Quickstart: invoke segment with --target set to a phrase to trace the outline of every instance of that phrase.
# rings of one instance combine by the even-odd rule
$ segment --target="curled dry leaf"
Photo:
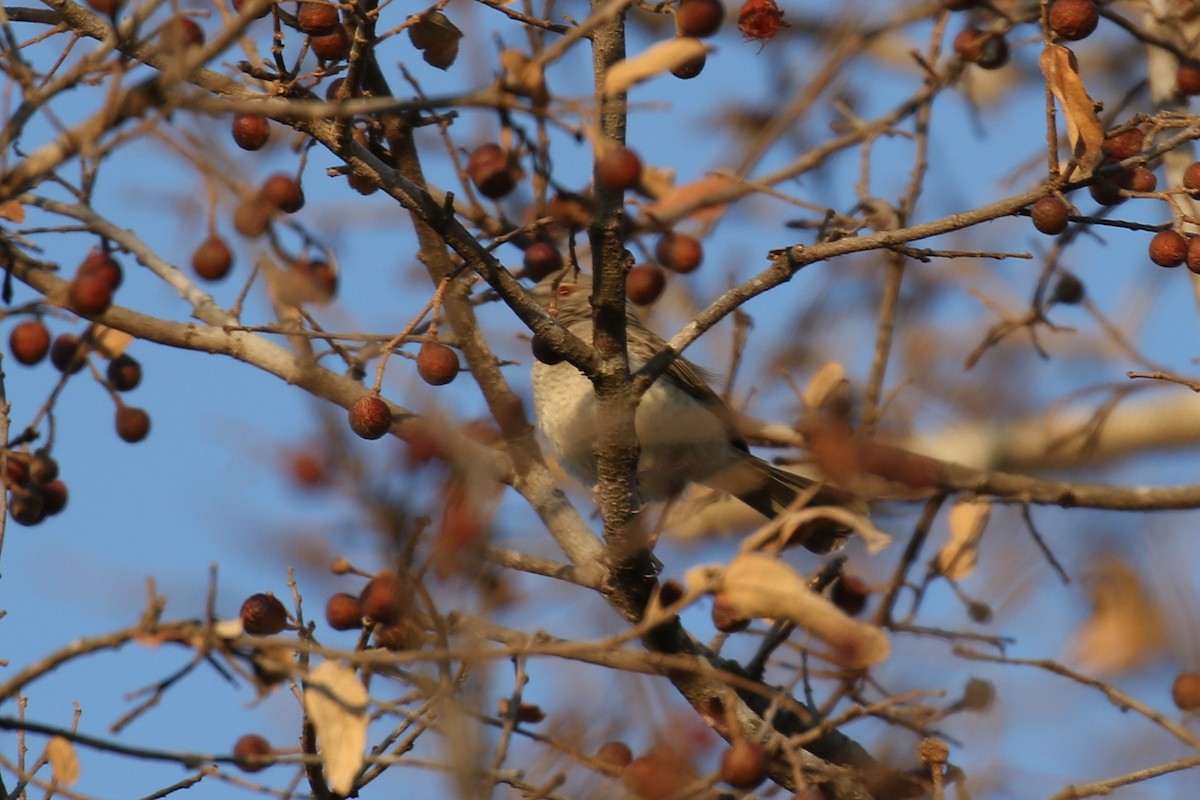
[[[23,206],[17,200],[10,200],[0,204],[0,218],[18,224],[24,223],[25,218],[25,214]]]
[[[725,203],[714,203],[712,198],[732,192],[744,187],[745,183],[731,176],[713,173],[687,183],[675,186],[669,191],[659,196],[656,202],[646,207],[645,211],[648,216],[667,222],[671,222],[686,218],[692,218],[707,222],[715,221],[726,208]],[[643,184],[647,183],[644,175]]]
[[[824,407],[827,401],[833,397],[834,393],[844,388],[847,383],[844,366],[837,362],[828,362],[818,369],[806,386],[803,393],[803,402],[806,409],[815,411]]]
[[[700,40],[688,37],[676,37],[653,45],[638,55],[618,62],[608,69],[604,81],[604,93],[611,96],[625,92],[631,87],[652,77],[676,69],[691,60],[707,54],[708,48]]]
[[[534,62],[522,51],[510,48],[501,52],[499,58],[503,73],[501,84],[503,88],[518,95],[532,98],[536,103],[543,104],[549,101],[549,94],[545,78],[544,67],[540,64]]]
[[[306,713],[316,733],[326,780],[330,788],[339,795],[347,796],[351,793],[355,779],[363,764],[366,744],[368,721],[367,711],[368,693],[354,671],[334,661],[326,661],[310,671],[304,690],[304,702]]]
[[[1162,610],[1149,594],[1141,578],[1130,565],[1116,557],[1109,556],[1100,559],[1089,567],[1087,578],[1088,589],[1093,608],[1091,616],[1078,628],[1068,644],[1068,656],[1092,673],[1103,676],[1115,676],[1129,671],[1157,657],[1162,651],[1166,638],[1166,628]]]
[[[442,70],[448,69],[455,61],[459,51],[459,43],[464,34],[437,7],[429,9],[417,16],[408,29],[410,41],[417,49],[422,51],[424,60],[432,66]]]
[[[934,571],[953,580],[962,580],[970,576],[977,566],[979,545],[990,516],[992,503],[985,499],[967,498],[956,502],[948,514],[949,540],[939,551],[932,565]]]
[[[78,757],[71,742],[65,736],[51,736],[47,743],[44,757],[51,766],[53,783],[63,786],[71,786],[78,782],[80,775],[80,767]]]
[[[1069,48],[1060,45],[1050,44],[1043,49],[1039,62],[1049,87],[1061,106],[1066,120],[1068,136],[1074,156],[1083,172],[1089,175],[1101,159],[1105,132],[1096,110],[1096,104],[1089,95],[1080,76],[1075,55]]]
[[[865,668],[885,660],[890,654],[890,643],[885,633],[878,627],[852,619],[826,598],[812,591],[803,577],[786,564],[774,558],[756,553],[741,553],[725,568],[711,566],[696,568],[687,574],[688,590],[716,592],[725,605],[740,617],[790,621],[829,647],[824,656],[834,663],[846,668]]]

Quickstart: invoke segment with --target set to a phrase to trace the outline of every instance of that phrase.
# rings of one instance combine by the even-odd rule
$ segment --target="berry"
[[[1179,709],[1186,711],[1192,711],[1200,708],[1200,672],[1184,672],[1177,676],[1173,682],[1172,689],[1172,698]]]
[[[626,744],[620,741],[609,741],[602,745],[595,754],[595,759],[606,764],[617,767],[624,767],[631,763],[633,759],[632,751]]]
[[[142,376],[142,371],[140,363],[129,355],[122,353],[110,361],[106,371],[106,375],[109,385],[118,392],[127,392],[132,390],[140,384]]]
[[[641,159],[634,150],[620,145],[610,148],[596,163],[596,178],[599,184],[612,191],[616,192],[634,189],[640,184],[642,169]]]
[[[761,745],[740,738],[735,740],[722,756],[720,771],[720,779],[734,788],[745,790],[750,790],[760,785],[767,777],[769,766],[769,760],[765,751]]]
[[[1183,187],[1190,191],[1195,191],[1200,190],[1200,162],[1194,162],[1185,169],[1182,181]]]
[[[564,265],[564,259],[558,248],[548,242],[535,242],[526,249],[523,260],[524,272],[523,276],[538,281],[562,269]]]
[[[84,260],[77,271],[77,275],[87,274],[92,275],[97,275],[104,279],[112,291],[117,290],[123,281],[123,271],[117,261],[108,253],[98,249],[93,249]]]
[[[676,28],[679,36],[705,38],[714,35],[719,29],[725,15],[725,10],[722,0],[682,0],[676,12]]]
[[[562,363],[565,359],[556,351],[540,336],[535,334],[532,338],[531,343],[531,351],[535,359],[544,364],[552,366],[559,363]]]
[[[1189,237],[1186,257],[1185,262],[1189,270],[1196,274],[1200,274],[1200,236]]]
[[[269,204],[260,198],[253,198],[242,202],[235,210],[233,216],[233,227],[241,235],[248,238],[255,238],[262,235],[269,228],[271,219],[271,208]]]
[[[193,253],[191,262],[193,270],[197,276],[205,280],[216,281],[227,276],[233,265],[233,254],[231,249],[224,239],[214,234],[201,243]]]
[[[1153,171],[1144,166],[1138,166],[1131,169],[1128,180],[1130,190],[1143,193],[1150,193],[1155,191],[1157,187],[1157,178]]]
[[[122,4],[121,0],[87,0],[87,5],[98,13],[113,17],[119,10]]]
[[[287,612],[282,602],[271,593],[257,593],[248,597],[243,603],[240,610],[240,617],[245,633],[256,636],[267,636],[279,633],[287,627]]]
[[[969,27],[962,30],[954,39],[953,47],[956,53],[965,60],[976,64],[985,69],[997,69],[1008,63],[1009,51],[1007,42],[1002,35],[985,32],[977,28]]]
[[[978,0],[942,0],[942,4],[944,8],[950,11],[959,11],[968,9],[977,5]]]
[[[750,624],[750,620],[740,613],[725,595],[718,593],[714,598],[711,614],[711,618],[715,628],[722,633],[736,633],[747,629]]]
[[[44,450],[38,450],[29,461],[28,468],[30,482],[38,484],[45,484],[53,481],[59,476],[59,467],[56,461]]]
[[[690,273],[700,266],[703,260],[703,249],[701,243],[693,237],[684,234],[672,233],[667,233],[658,240],[655,249],[655,257],[662,266],[677,273],[683,274]]]
[[[1087,38],[1096,28],[1099,21],[1099,12],[1094,0],[1053,0],[1049,8],[1048,23],[1050,29],[1059,40],[1075,41]]]
[[[299,30],[306,34],[317,36],[333,33],[337,28],[340,22],[338,10],[335,6],[325,3],[303,2],[299,4],[297,15],[297,23]]]
[[[258,772],[270,765],[262,759],[271,755],[272,751],[271,745],[264,737],[254,734],[247,734],[239,738],[235,744],[233,752],[236,766],[246,772]]]
[[[1089,187],[1089,193],[1096,202],[1103,206],[1114,206],[1124,202],[1127,198],[1122,194],[1119,182],[1122,176],[1118,175],[1112,178],[1106,177],[1097,178]]]
[[[1050,302],[1071,305],[1075,305],[1082,301],[1085,295],[1085,289],[1083,283],[1075,275],[1068,273],[1061,273],[1058,278],[1051,294]]]
[[[1030,215],[1035,229],[1042,233],[1049,235],[1057,235],[1066,229],[1068,223],[1069,209],[1065,201],[1058,197],[1048,196],[1040,199],[1033,204],[1030,210]]]
[[[1142,152],[1144,139],[1144,132],[1139,128],[1135,127],[1107,138],[1103,142],[1101,147],[1103,154],[1118,161],[1135,156]]]
[[[459,359],[457,353],[449,347],[436,341],[427,341],[421,347],[416,360],[419,374],[426,383],[435,386],[445,385],[453,381],[460,369]]]
[[[349,410],[349,424],[352,431],[362,438],[372,440],[378,439],[387,433],[391,426],[391,412],[387,403],[376,395],[367,395],[356,400]]]
[[[320,453],[304,450],[300,450],[290,454],[288,461],[289,473],[294,483],[303,488],[310,488],[323,485],[329,480],[325,467],[325,460]]]
[[[74,374],[82,370],[86,363],[88,349],[76,335],[65,333],[55,338],[50,349],[50,361],[61,373]]]
[[[557,226],[570,231],[578,231],[583,229],[591,222],[594,215],[593,203],[591,197],[571,192],[558,192],[548,201],[547,212]]]
[[[182,16],[175,16],[164,24],[160,37],[160,47],[169,52],[180,52],[188,48],[203,45],[205,38],[204,32],[200,25],[193,19]]]
[[[4,483],[9,486],[25,486],[29,483],[28,460],[25,454],[9,452],[5,460],[5,466]]]
[[[707,52],[698,55],[671,70],[671,73],[676,77],[683,80],[689,80],[699,75],[702,71],[706,63],[707,57]]]
[[[1180,93],[1186,96],[1200,95],[1200,59],[1192,58],[1187,58],[1180,61],[1177,70],[1177,87]]]
[[[329,625],[336,630],[356,630],[361,628],[364,614],[362,605],[358,597],[347,593],[339,593],[331,596],[326,605],[326,619]]]
[[[294,213],[303,208],[305,201],[303,190],[296,180],[286,174],[275,174],[268,178],[259,189],[259,196],[272,206],[288,214]]]
[[[392,572],[383,571],[367,583],[360,594],[363,614],[380,623],[386,625],[393,625],[402,618],[410,601],[410,593],[402,580]]]
[[[652,264],[641,264],[633,267],[627,275],[626,280],[626,295],[636,305],[648,305],[657,300],[665,287],[665,275],[660,268]]]
[[[479,192],[486,197],[496,199],[503,197],[511,192],[516,187],[516,176],[510,165],[509,156],[499,144],[487,143],[477,147],[469,156],[466,173]]]
[[[635,759],[626,767],[622,774],[622,780],[627,789],[644,800],[660,800],[682,794],[684,789],[696,777],[693,768],[683,756],[664,744],[653,748],[648,754]]]
[[[861,613],[871,592],[870,587],[863,581],[855,576],[847,575],[842,575],[832,586],[830,598],[835,605],[849,616],[856,616]]]
[[[40,490],[43,498],[43,509],[46,516],[50,516],[58,514],[66,507],[68,499],[68,490],[66,484],[61,480],[53,480],[41,486]]]
[[[350,48],[350,39],[343,28],[338,27],[333,32],[318,36],[311,36],[309,40],[310,48],[317,57],[325,61],[338,61],[343,59],[348,55]]]
[[[34,365],[42,361],[49,351],[51,338],[47,327],[38,319],[31,319],[19,323],[10,334],[9,347],[14,358],[18,363],[28,366]]]
[[[145,439],[150,429],[150,418],[147,412],[142,409],[128,406],[120,406],[117,411],[116,418],[116,430],[120,438],[129,443],[136,443]]]
[[[991,707],[994,702],[996,694],[995,688],[991,682],[980,678],[970,678],[965,685],[961,702],[963,708],[976,711],[984,711]]]
[[[1170,268],[1176,267],[1183,263],[1187,256],[1189,245],[1187,238],[1175,230],[1161,230],[1152,238],[1148,250],[1151,261],[1160,266]]]
[[[738,28],[747,40],[755,40],[763,42],[774,37],[783,28],[791,26],[783,20],[784,13],[774,0],[745,0],[739,11],[738,20]]]
[[[43,494],[37,489],[21,489],[11,491],[8,508],[9,512],[13,520],[22,525],[27,526],[36,525],[43,521],[46,515]]]
[[[261,19],[271,12],[271,4],[267,3],[253,15],[253,19]],[[235,11],[240,13],[245,6],[249,4],[250,0],[232,0],[232,5]]]
[[[69,285],[68,290],[68,306],[76,313],[82,316],[89,317],[100,315],[112,305],[113,293],[107,280],[100,274],[93,272],[84,272],[76,275]]]
[[[270,124],[267,118],[261,115],[245,113],[234,114],[232,125],[232,136],[236,144],[244,150],[253,151],[259,150],[266,145],[270,137]]]

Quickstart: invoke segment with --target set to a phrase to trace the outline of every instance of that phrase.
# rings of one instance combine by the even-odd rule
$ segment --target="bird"
[[[636,476],[641,499],[648,501],[666,500],[679,494],[690,481],[730,493],[767,518],[775,518],[815,484],[814,480],[779,468],[752,454],[737,425],[738,414],[711,389],[703,369],[678,356],[642,395],[633,421],[640,447]],[[536,359],[532,369],[533,398],[538,423],[556,459],[568,474],[590,488],[598,483],[597,457],[594,449],[598,434],[595,391],[591,380],[566,360]],[[592,276],[581,272],[573,276],[557,273],[540,281],[532,291],[533,298],[565,328],[588,344],[592,343]],[[666,342],[642,324],[632,303],[626,302],[626,329],[629,370],[633,374],[666,347]],[[825,553],[840,548],[849,531],[834,523],[808,525],[803,545],[814,552]],[[849,499],[834,489],[822,488],[813,497],[811,505],[845,505]]]

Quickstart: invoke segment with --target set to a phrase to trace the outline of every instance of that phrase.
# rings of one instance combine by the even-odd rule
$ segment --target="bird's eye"
[[[569,297],[575,291],[575,285],[561,284],[557,288],[557,295],[560,297]]]

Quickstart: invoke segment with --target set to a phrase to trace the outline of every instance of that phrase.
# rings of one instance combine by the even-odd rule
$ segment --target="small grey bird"
[[[690,481],[728,492],[768,518],[776,516],[813,485],[812,480],[778,468],[751,454],[736,425],[737,414],[707,385],[702,370],[683,358],[677,358],[643,395],[635,415],[635,427],[640,446],[637,480],[643,500],[664,500],[677,494]],[[587,486],[594,487],[598,482],[595,446],[597,439],[596,401],[592,382],[567,361],[551,364],[535,361],[531,378],[538,421],[558,461],[568,473]],[[557,275],[544,280],[533,289],[533,297],[570,331],[588,344],[592,341],[591,275],[579,274],[556,282]],[[630,372],[635,372],[666,345],[662,339],[641,324],[632,305],[627,304],[627,345]],[[848,531],[830,523],[814,525],[803,545],[814,552],[825,553],[840,546]],[[845,504],[849,498],[831,490],[822,490],[812,501],[814,505]]]

